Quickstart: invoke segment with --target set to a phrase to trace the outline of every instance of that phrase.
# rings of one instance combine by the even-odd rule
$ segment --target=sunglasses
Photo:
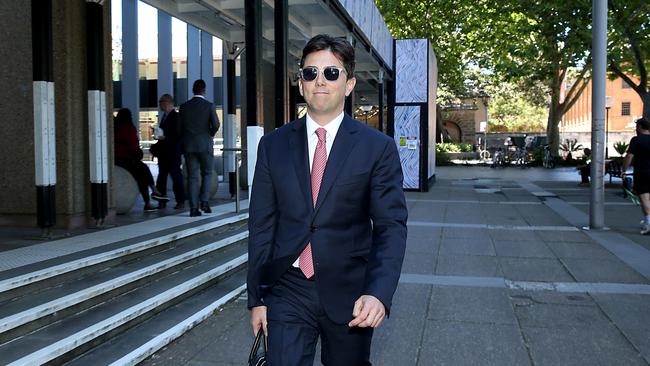
[[[334,81],[338,80],[341,72],[346,72],[344,68],[333,66],[326,66],[322,71],[324,78],[329,81]],[[308,66],[300,69],[300,75],[302,80],[307,81],[314,81],[318,76],[319,68],[314,66]]]

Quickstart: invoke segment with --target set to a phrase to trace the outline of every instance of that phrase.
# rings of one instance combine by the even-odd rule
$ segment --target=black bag
[[[266,342],[263,330],[261,328],[258,332],[253,345],[250,352],[248,362],[248,366],[264,366],[268,365],[266,356],[267,348]],[[263,352],[260,352],[260,345],[263,345]]]
[[[149,150],[151,155],[155,157],[159,157],[162,151],[161,152],[162,148],[160,141],[159,141],[154,144],[150,145]]]

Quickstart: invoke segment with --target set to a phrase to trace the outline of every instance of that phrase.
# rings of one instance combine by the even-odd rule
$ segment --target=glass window
[[[621,115],[624,116],[630,116],[631,112],[631,103],[629,102],[622,102],[621,107]]]
[[[621,85],[622,89],[630,89],[631,87],[625,80],[621,79]]]

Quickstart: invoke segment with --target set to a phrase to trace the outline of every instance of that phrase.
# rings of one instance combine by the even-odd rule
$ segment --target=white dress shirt
[[[327,131],[326,136],[326,152],[328,158],[335,139],[335,138],[344,116],[343,112],[324,126],[321,126],[312,119],[307,112],[306,119],[306,123],[308,146],[309,155],[310,173],[312,169],[314,156],[318,141],[318,137],[316,133],[317,129],[322,127]]]
[[[318,141],[318,137],[316,133],[317,129],[322,127],[327,131],[326,136],[326,153],[328,158],[335,139],[340,126],[344,117],[344,113],[342,113],[324,126],[322,126],[315,122],[307,112],[306,119],[306,124],[310,172],[311,173],[315,151]],[[297,260],[293,263],[293,267],[299,268],[299,259],[295,259]]]

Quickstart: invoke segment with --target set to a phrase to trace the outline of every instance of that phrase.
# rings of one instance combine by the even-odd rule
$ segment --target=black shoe
[[[208,203],[209,202],[202,202],[200,206],[200,209],[205,213],[212,213],[212,211]]]
[[[190,211],[190,217],[202,216],[200,215],[202,215],[198,208],[191,208]]]
[[[159,201],[165,201],[163,202],[169,201],[169,198],[167,196],[160,194],[156,193],[152,193],[151,196],[152,199]]]
[[[156,212],[157,210],[157,208],[152,206],[148,204],[147,203],[144,207],[144,212]]]

